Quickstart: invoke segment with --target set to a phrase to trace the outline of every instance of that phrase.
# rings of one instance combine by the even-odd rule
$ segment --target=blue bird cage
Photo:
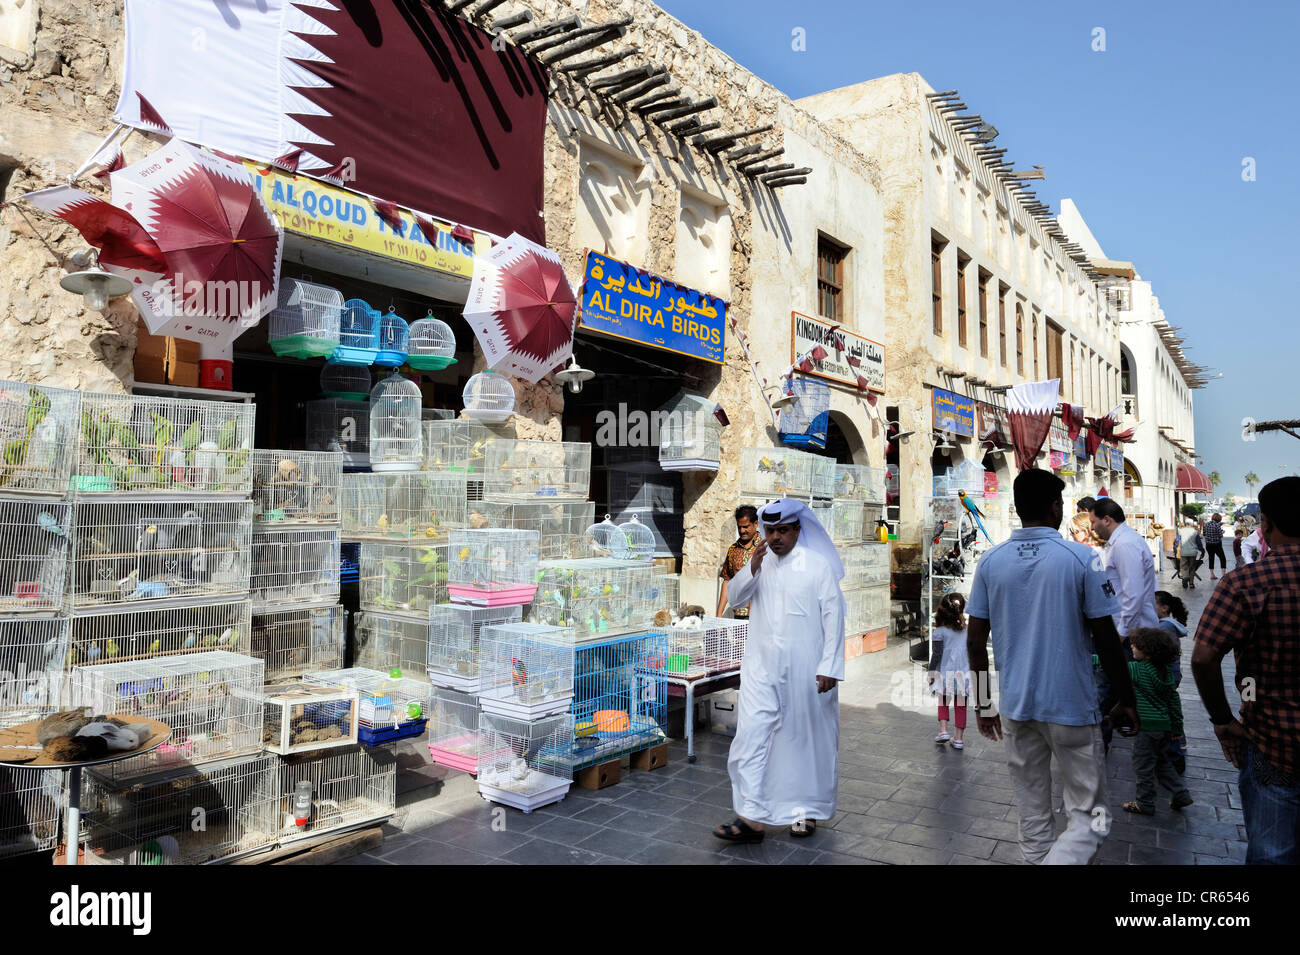
[[[802,448],[825,449],[829,422],[830,388],[825,382],[816,379],[791,377],[785,392],[794,396],[799,400],[781,411],[778,431],[781,441],[786,445]]]
[[[664,740],[667,703],[667,687],[664,670],[668,654],[668,639],[664,633],[644,633],[586,644],[577,649],[574,662],[574,695],[572,707],[574,734],[572,753],[565,762],[567,768],[575,770],[657,745]]]
[[[379,353],[379,325],[382,315],[361,299],[351,299],[344,303],[340,321],[340,343],[328,359],[329,363],[356,366],[367,366],[375,363]]]
[[[397,368],[406,363],[409,349],[409,324],[391,309],[388,313],[383,315],[378,324],[378,353],[374,360],[374,364],[386,367]]]

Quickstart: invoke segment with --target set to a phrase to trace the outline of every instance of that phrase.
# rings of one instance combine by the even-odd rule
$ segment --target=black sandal
[[[721,825],[714,829],[713,833],[716,837],[725,841],[744,843],[754,843],[761,842],[765,835],[765,830],[756,830],[751,827],[738,816],[733,822]]]
[[[816,830],[816,821],[811,819],[805,819],[800,823],[796,823],[790,826],[790,835],[794,838],[806,838],[815,834]]]

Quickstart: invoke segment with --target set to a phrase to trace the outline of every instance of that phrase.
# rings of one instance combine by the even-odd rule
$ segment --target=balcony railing
[[[1137,399],[1136,395],[1127,394],[1121,395],[1122,409],[1122,413],[1126,420],[1125,424],[1135,424],[1139,420]]]

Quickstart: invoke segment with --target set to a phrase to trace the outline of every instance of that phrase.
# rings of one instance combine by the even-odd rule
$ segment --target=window
[[[823,317],[840,323],[844,322],[846,315],[844,292],[844,262],[849,250],[845,247],[823,236],[818,237],[818,313]]]
[[[1033,311],[1031,321],[1031,336],[1030,345],[1033,357],[1033,364],[1034,380],[1040,380],[1039,375],[1038,333],[1039,325],[1039,313],[1036,307]]]
[[[946,243],[942,240],[937,238],[932,238],[932,306],[933,334],[942,336],[943,330],[942,301],[942,284],[943,280],[942,265],[942,252]]]
[[[999,287],[998,308],[998,320],[1000,363],[1005,369],[1008,365],[1006,299],[1010,286],[1000,283]]]
[[[1024,319],[1023,306],[1017,302],[1016,310],[1015,348],[1016,358],[1016,373],[1023,376],[1024,372]]]
[[[991,277],[991,273],[981,268],[978,272],[978,279],[979,351],[980,357],[988,358],[988,288]]]
[[[967,268],[971,259],[959,250],[957,254],[957,325],[958,343],[962,348],[967,346],[967,301],[966,284]]]
[[[1063,330],[1048,319],[1045,326],[1047,379],[1059,378],[1062,382],[1063,390],[1066,383],[1063,371]]]

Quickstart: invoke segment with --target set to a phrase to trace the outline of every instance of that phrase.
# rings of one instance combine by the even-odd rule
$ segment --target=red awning
[[[1213,494],[1213,486],[1207,476],[1194,466],[1186,464],[1178,464],[1176,472],[1177,481],[1175,491],[1180,492],[1200,493]]]

